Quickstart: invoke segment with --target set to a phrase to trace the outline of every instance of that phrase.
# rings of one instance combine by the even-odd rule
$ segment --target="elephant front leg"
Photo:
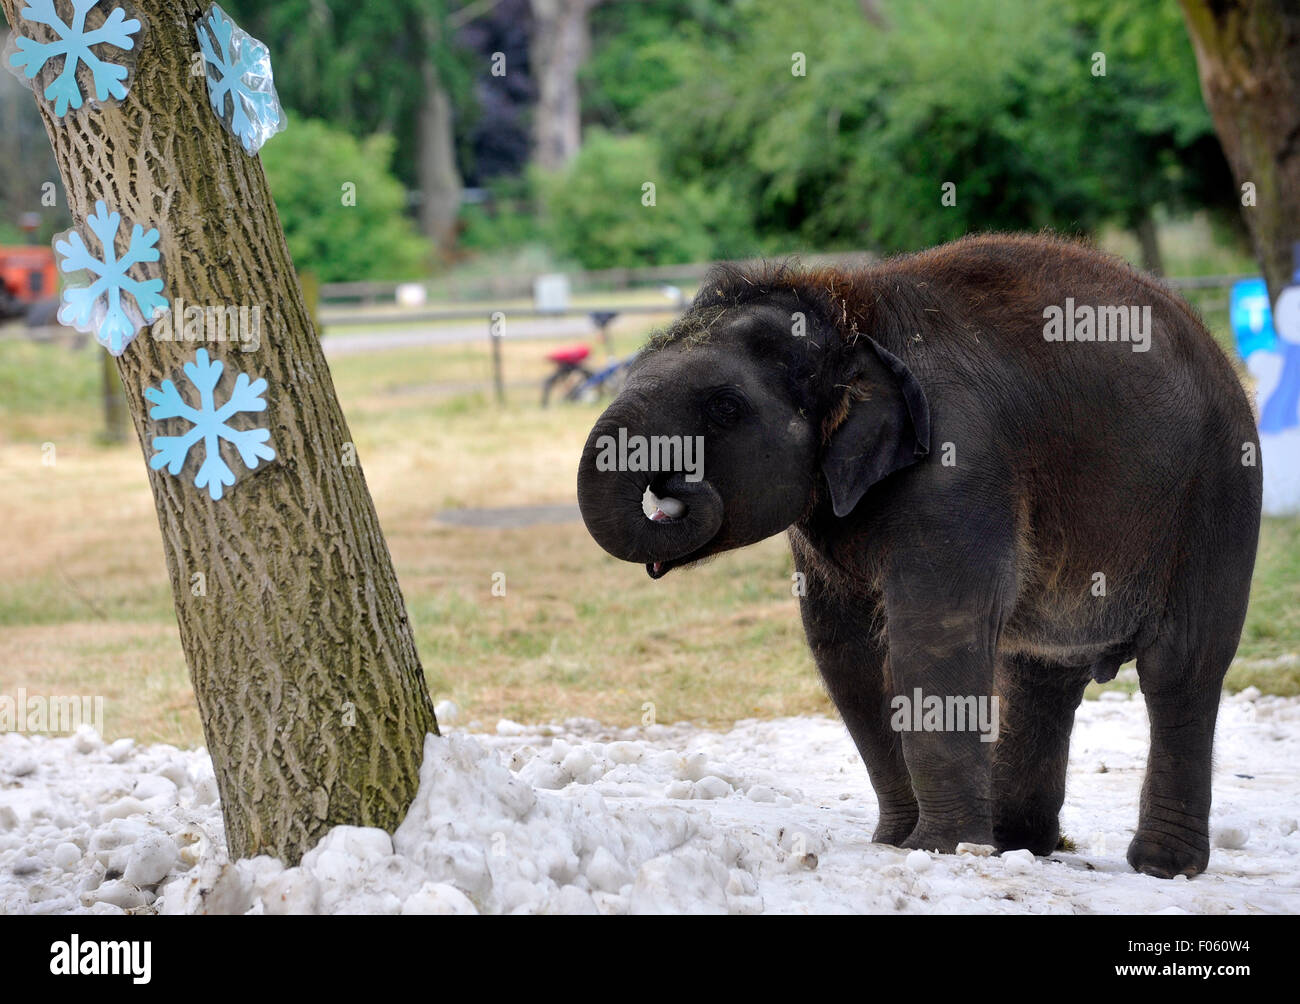
[[[879,804],[879,820],[872,839],[878,843],[901,845],[916,826],[918,809],[903,756],[900,735],[890,727],[887,649],[873,622],[880,601],[878,596],[831,589],[808,563],[800,563],[807,585],[800,604],[808,642],[829,693],[865,764]]]
[[[918,821],[902,846],[946,853],[953,853],[960,842],[992,845],[992,778],[997,708],[994,691],[995,630],[992,617],[942,608],[917,609],[890,604],[888,634],[894,689],[892,726],[900,732],[902,751],[918,806]]]
[[[887,677],[887,659],[881,646],[862,646],[851,652],[840,649],[817,660],[828,690],[867,768],[879,805],[879,819],[872,838],[873,842],[901,846],[914,829],[920,815],[906,764],[900,735],[891,729],[888,693],[885,684]]]

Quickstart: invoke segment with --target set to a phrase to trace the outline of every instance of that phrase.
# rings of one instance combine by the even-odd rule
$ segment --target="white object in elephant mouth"
[[[643,496],[642,503],[643,511],[647,518],[653,521],[660,522],[680,518],[687,510],[686,505],[678,499],[670,497],[659,498],[647,487]]]

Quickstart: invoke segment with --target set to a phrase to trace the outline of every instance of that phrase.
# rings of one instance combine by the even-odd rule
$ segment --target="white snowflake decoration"
[[[156,471],[165,465],[172,476],[180,473],[193,447],[202,440],[205,454],[193,484],[200,489],[206,487],[213,501],[221,499],[225,487],[235,484],[235,475],[220,455],[220,440],[227,440],[234,445],[245,468],[255,470],[261,460],[274,460],[277,454],[267,443],[271,433],[266,428],[237,430],[226,424],[236,413],[264,412],[267,403],[261,396],[268,386],[265,378],[250,382],[248,375],[240,372],[228,400],[219,409],[215,402],[215,389],[224,368],[222,361],[211,361],[205,349],[198,349],[194,362],[184,364],[184,372],[189,381],[199,392],[200,402],[198,409],[187,403],[171,380],[162,381],[161,388],[146,388],[145,399],[154,404],[149,417],[158,420],[181,416],[193,426],[182,436],[153,438],[152,445],[157,452],[150,460],[150,467]]]
[[[269,54],[266,46],[239,28],[220,6],[212,4],[205,18],[196,27],[200,50],[205,61],[206,77],[210,104],[225,128],[238,138],[249,155],[255,155],[266,141],[286,127],[286,118],[275,90]],[[227,113],[227,97],[231,109]]]
[[[56,41],[42,42],[15,32],[8,61],[12,69],[30,81],[38,75],[52,59],[63,57],[63,66],[55,79],[44,90],[44,96],[55,103],[55,116],[63,116],[69,108],[81,108],[83,97],[77,78],[78,66],[84,64],[90,70],[97,101],[124,98],[127,92],[126,80],[129,70],[127,66],[109,62],[94,53],[91,48],[109,46],[125,51],[133,49],[142,23],[137,19],[127,19],[123,7],[112,8],[102,25],[92,30],[85,29],[87,16],[102,0],[72,0],[72,20],[66,23],[57,13],[53,0],[30,0],[20,13],[23,19],[50,27],[58,37]]]
[[[91,334],[114,355],[120,355],[143,327],[160,317],[169,309],[168,300],[161,295],[163,278],[132,279],[127,271],[140,264],[158,262],[159,254],[156,244],[160,236],[156,228],[145,232],[139,224],[134,225],[125,252],[118,258],[115,245],[121,222],[120,213],[108,213],[105,201],[96,201],[95,213],[88,218],[87,225],[100,243],[102,258],[94,258],[78,231],[73,230],[53,243],[63,273],[85,272],[94,277],[90,285],[67,285],[57,319],[62,323]]]

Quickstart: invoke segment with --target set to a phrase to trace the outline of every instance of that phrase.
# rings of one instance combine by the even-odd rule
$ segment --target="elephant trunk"
[[[620,442],[620,429],[625,430],[623,441],[645,429],[637,410],[626,397],[615,402],[597,422],[587,440],[579,466],[577,489],[580,511],[590,535],[605,551],[622,560],[644,563],[652,577],[663,575],[671,564],[702,548],[717,534],[723,519],[722,499],[706,480],[690,481],[680,472],[661,472],[627,469],[611,446]],[[642,505],[648,488],[662,498],[661,510],[649,516]]]

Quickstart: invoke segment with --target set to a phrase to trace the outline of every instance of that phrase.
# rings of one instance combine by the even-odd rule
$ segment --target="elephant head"
[[[836,517],[848,516],[873,484],[926,455],[929,442],[929,413],[924,391],[903,362],[870,337],[833,325],[834,304],[729,270],[714,271],[687,313],[669,329],[653,337],[629,371],[624,389],[593,426],[578,468],[578,499],[584,522],[595,541],[616,558],[645,564],[654,579],[677,567],[781,533],[825,500]]]

